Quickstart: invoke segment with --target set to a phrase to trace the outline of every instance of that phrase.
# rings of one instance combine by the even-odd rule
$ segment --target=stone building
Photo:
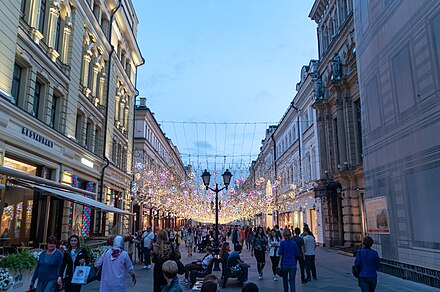
[[[85,237],[127,232],[131,207],[129,190],[131,179],[131,156],[133,129],[136,69],[143,61],[136,39],[138,21],[130,0],[117,1],[69,0],[52,1],[38,0],[11,0],[0,2],[0,20],[2,27],[0,31],[0,165],[6,187],[2,189],[1,230],[15,228],[12,242],[45,242],[46,237],[53,234],[64,239],[70,234],[75,233]],[[68,193],[69,188],[77,193]],[[89,198],[84,199],[84,192]]]
[[[438,198],[440,186],[440,119],[440,2],[432,0],[406,1],[399,0],[389,1],[364,1],[358,0],[354,2],[357,61],[363,122],[364,147],[365,191],[368,233],[373,237],[382,260],[383,270],[392,274],[428,284],[440,288],[440,236],[438,232],[440,202]],[[378,223],[374,215],[379,212],[388,215],[384,223]]]
[[[363,211],[364,177],[363,168],[361,118],[361,107],[358,86],[354,32],[353,6],[351,0],[316,0],[308,17],[317,22],[317,28],[319,59],[318,73],[315,78],[313,107],[316,109],[317,119],[320,167],[320,177],[319,186],[316,190],[316,197],[322,199],[323,207],[325,244],[329,246],[342,245],[348,246],[359,245],[365,230]]]
[[[171,178],[176,182],[175,187],[190,180],[188,176],[190,172],[183,164],[180,158],[180,154],[177,148],[161,129],[152,112],[147,105],[147,99],[143,97],[139,101],[136,107],[135,116],[134,155],[135,171],[137,192],[135,196],[137,203],[134,207],[134,211],[139,219],[136,225],[136,230],[144,230],[148,225],[161,228],[179,226],[184,223],[184,218],[177,217],[177,213],[160,206],[167,197],[161,196],[159,192],[151,192],[156,188],[159,182],[155,180],[159,177],[166,177],[167,180]],[[157,185],[146,186],[152,182]]]

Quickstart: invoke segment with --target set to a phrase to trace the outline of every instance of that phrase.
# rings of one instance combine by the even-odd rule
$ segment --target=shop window
[[[4,196],[4,205],[0,206],[1,222],[0,230],[2,239],[0,242],[3,245],[28,243],[30,234],[34,193],[32,189],[25,188],[8,182]],[[5,158],[3,166],[32,175],[36,175],[36,166],[31,165],[6,157]]]

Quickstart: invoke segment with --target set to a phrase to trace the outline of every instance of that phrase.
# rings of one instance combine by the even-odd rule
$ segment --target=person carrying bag
[[[90,272],[91,268],[90,266],[82,265],[76,267],[73,275],[71,281],[72,284],[82,285],[87,284],[88,276]]]

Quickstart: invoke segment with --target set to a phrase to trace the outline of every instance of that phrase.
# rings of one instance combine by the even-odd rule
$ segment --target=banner
[[[378,198],[368,199],[365,202],[367,222],[367,229],[369,234],[390,234],[389,221],[388,211],[387,204],[387,197],[376,197]]]

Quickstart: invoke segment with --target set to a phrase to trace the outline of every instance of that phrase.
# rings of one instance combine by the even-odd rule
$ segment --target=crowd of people
[[[254,258],[259,280],[263,280],[267,253],[270,259],[273,281],[278,281],[278,277],[282,276],[284,292],[295,291],[295,276],[299,265],[302,284],[317,280],[317,272],[315,264],[316,239],[305,223],[303,229],[297,228],[292,229],[288,228],[280,229],[277,225],[272,229],[257,227],[226,226],[219,229],[219,235],[215,234],[215,229],[209,226],[186,226],[175,229],[156,229],[154,232],[150,226],[144,231],[140,231],[135,234],[135,245],[138,249],[138,259],[144,263],[144,270],[153,269],[153,292],[180,292],[185,284],[192,288],[198,278],[202,278],[201,292],[218,292],[219,280],[211,271],[215,260],[222,264],[222,281],[224,286],[229,278],[236,278],[240,283],[243,291],[259,291],[258,285],[248,280],[248,269],[254,263],[245,263],[240,256],[245,247]],[[54,291],[62,287],[68,292],[81,290],[82,284],[72,283],[72,276],[76,267],[90,264],[90,256],[80,243],[80,239],[76,234],[68,238],[66,251],[62,252],[57,249],[58,241],[53,235],[47,239],[47,249],[40,256],[30,284],[29,291]],[[132,260],[133,254],[124,250],[124,238],[120,235],[111,239],[112,248],[103,253],[95,263],[95,267],[101,270],[100,291],[125,291],[125,280],[127,272],[132,278],[132,284],[137,283]],[[375,291],[379,266],[379,258],[377,252],[371,249],[374,240],[367,236],[363,242],[364,248],[358,252],[354,267],[359,270],[359,286],[362,291]],[[183,241],[185,245],[184,250],[190,260],[196,252],[205,254],[201,259],[195,259],[185,264],[181,262],[180,245]],[[217,248],[215,239],[218,235],[219,245]],[[179,273],[183,278],[179,279]]]

